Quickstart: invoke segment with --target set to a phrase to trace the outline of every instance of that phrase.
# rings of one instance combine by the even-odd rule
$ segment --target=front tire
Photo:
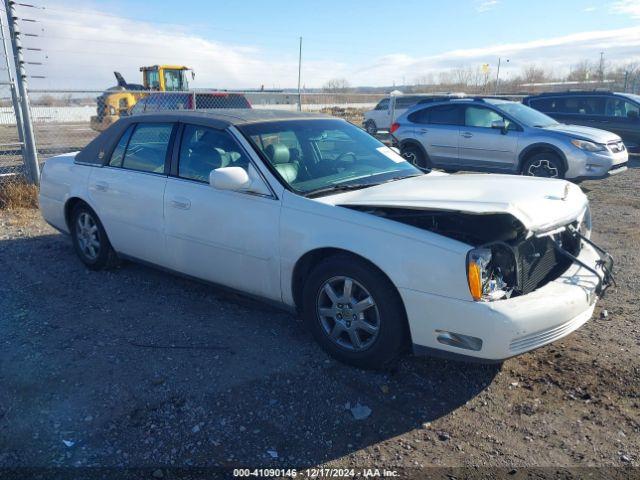
[[[527,176],[532,176],[546,178],[552,178],[563,179],[565,174],[563,163],[557,155],[552,153],[541,153],[532,156],[525,161],[522,167],[521,174]]]
[[[413,165],[423,170],[427,170],[430,169],[430,163],[421,149],[417,145],[409,144],[402,147],[401,154],[403,158]]]
[[[330,355],[340,361],[361,368],[379,369],[391,366],[405,345],[408,338],[406,318],[401,300],[395,287],[381,272],[364,262],[348,255],[339,255],[330,258],[315,268],[306,280],[303,293],[303,320],[316,340]]]
[[[73,244],[76,252],[82,262],[91,270],[100,270],[114,266],[117,262],[117,257],[109,241],[105,231],[96,213],[87,205],[80,203],[73,208],[71,216],[71,221],[70,228]]]
[[[369,120],[365,122],[365,131],[371,135],[374,136],[376,135],[378,130],[376,125],[374,121],[373,120]]]

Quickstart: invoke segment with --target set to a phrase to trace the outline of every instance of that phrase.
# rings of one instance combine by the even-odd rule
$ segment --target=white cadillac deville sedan
[[[90,270],[108,268],[119,258],[133,259],[275,302],[298,311],[318,342],[337,359],[362,367],[383,367],[406,348],[470,360],[499,361],[557,340],[580,327],[591,317],[597,299],[611,283],[612,258],[589,240],[591,221],[587,198],[577,186],[565,181],[506,175],[450,175],[422,172],[362,130],[342,120],[328,117],[265,110],[221,111],[140,115],[120,120],[78,153],[49,158],[42,171],[40,205],[45,220],[62,232],[70,233],[78,256]]]

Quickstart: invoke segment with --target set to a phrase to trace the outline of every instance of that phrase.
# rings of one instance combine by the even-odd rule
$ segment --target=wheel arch
[[[524,162],[532,156],[541,153],[552,153],[559,157],[562,162],[565,173],[568,171],[568,164],[566,156],[560,148],[552,144],[541,142],[539,143],[535,143],[528,146],[519,154],[517,171],[521,173]]]
[[[68,198],[65,202],[64,207],[64,215],[65,223],[70,233],[71,231],[71,215],[75,207],[79,204],[84,204],[89,208],[97,215],[96,211],[87,200],[77,195],[73,195]]]
[[[419,148],[425,156],[425,158],[429,158],[429,156],[426,150],[422,144],[422,143],[417,140],[412,138],[407,138],[409,139],[404,139],[400,141],[400,148],[405,147],[411,145]]]
[[[320,247],[309,251],[302,255],[295,264],[292,272],[291,281],[291,285],[292,295],[295,305],[297,311],[301,311],[304,286],[306,280],[315,267],[323,261],[333,256],[344,255],[351,257],[367,265],[375,270],[383,276],[394,288],[402,306],[404,318],[408,325],[406,309],[404,302],[397,287],[388,274],[372,261],[363,256],[349,250],[341,248],[329,247]],[[410,329],[407,327],[407,331],[410,337]]]

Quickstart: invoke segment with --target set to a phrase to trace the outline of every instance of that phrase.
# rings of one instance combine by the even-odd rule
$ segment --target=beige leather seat
[[[271,144],[266,147],[265,152],[271,163],[284,180],[288,183],[293,183],[297,178],[299,170],[299,164],[296,162],[292,162],[289,149],[285,144]]]

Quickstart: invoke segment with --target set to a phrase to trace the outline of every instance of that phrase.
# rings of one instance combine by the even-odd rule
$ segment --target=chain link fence
[[[373,108],[385,94],[329,93],[306,93],[302,94],[282,92],[246,91],[207,91],[201,90],[186,92],[157,92],[125,90],[90,91],[66,90],[30,90],[30,96],[32,117],[39,161],[43,162],[51,156],[80,150],[101,132],[123,116],[162,111],[189,110],[215,111],[242,108],[285,110],[322,113],[342,118],[358,126],[362,126],[364,112]],[[15,140],[15,120],[11,123],[11,105],[10,100],[6,116],[0,117],[2,142],[8,144]],[[21,162],[19,149],[14,150],[16,165]]]

